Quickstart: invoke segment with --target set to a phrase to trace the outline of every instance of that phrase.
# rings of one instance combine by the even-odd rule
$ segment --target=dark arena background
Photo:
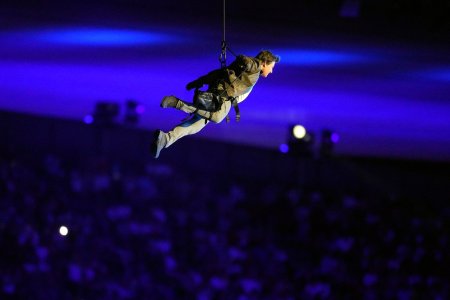
[[[3,1],[0,5],[0,299],[62,300],[163,299],[272,299],[277,300],[300,299],[450,299],[448,282],[450,198],[450,3],[443,0],[323,0],[271,1],[227,0],[225,7],[225,34],[228,47],[236,54],[254,55],[265,48],[282,57],[269,78],[261,78],[248,99],[240,105],[241,121],[236,123],[232,109],[230,123],[210,124],[196,135],[186,137],[163,151],[157,161],[149,153],[154,129],[168,130],[186,117],[179,110],[159,108],[163,96],[172,94],[191,102],[193,92],[185,90],[186,83],[218,67],[223,35],[223,1],[154,1],[146,0],[37,1]],[[294,137],[293,128],[305,135]],[[235,57],[227,53],[228,64]]]

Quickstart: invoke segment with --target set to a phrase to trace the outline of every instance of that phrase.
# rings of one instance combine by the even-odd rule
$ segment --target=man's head
[[[280,57],[274,54],[267,50],[263,50],[255,57],[261,61],[261,73],[260,73],[262,77],[267,77],[269,74],[273,72],[273,69],[276,63],[280,61]]]

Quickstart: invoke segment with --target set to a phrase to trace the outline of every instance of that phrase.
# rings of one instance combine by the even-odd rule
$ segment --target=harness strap
[[[239,122],[240,120],[240,111],[237,100],[234,97],[229,100],[233,106],[235,111],[236,117],[236,122]],[[230,120],[229,114],[227,114],[226,119],[227,124]]]
[[[240,110],[238,104],[238,102],[235,97],[229,97],[226,101],[231,101],[231,103],[234,108],[236,117],[235,118],[236,122],[239,122],[240,120]],[[204,119],[206,125],[207,121],[211,121],[213,112],[209,112],[209,117],[207,117],[195,114],[200,110],[197,107],[196,110],[188,115],[185,119],[182,120],[182,122],[184,122],[194,117],[195,116],[199,116],[199,117]],[[229,112],[226,117],[226,122],[229,123],[230,121],[230,119]]]

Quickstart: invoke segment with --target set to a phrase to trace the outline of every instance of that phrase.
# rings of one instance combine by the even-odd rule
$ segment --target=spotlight
[[[308,131],[303,125],[297,124],[298,125],[291,126],[289,130],[289,134],[288,147],[289,153],[294,155],[307,156],[312,156],[313,152],[314,138],[314,134]]]
[[[306,135],[306,128],[301,125],[294,125],[292,129],[292,133],[295,139],[301,139],[305,137]]]
[[[67,235],[69,231],[67,227],[63,225],[64,226],[60,226],[59,231],[59,232],[61,236],[67,236]]]

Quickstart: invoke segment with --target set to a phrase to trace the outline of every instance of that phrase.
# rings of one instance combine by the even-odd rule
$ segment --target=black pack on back
[[[195,105],[197,109],[205,110],[211,112],[215,112],[219,110],[220,110],[222,104],[223,98],[221,97],[216,93],[214,93],[206,91],[202,91],[198,89],[196,89],[194,95],[194,105]]]

